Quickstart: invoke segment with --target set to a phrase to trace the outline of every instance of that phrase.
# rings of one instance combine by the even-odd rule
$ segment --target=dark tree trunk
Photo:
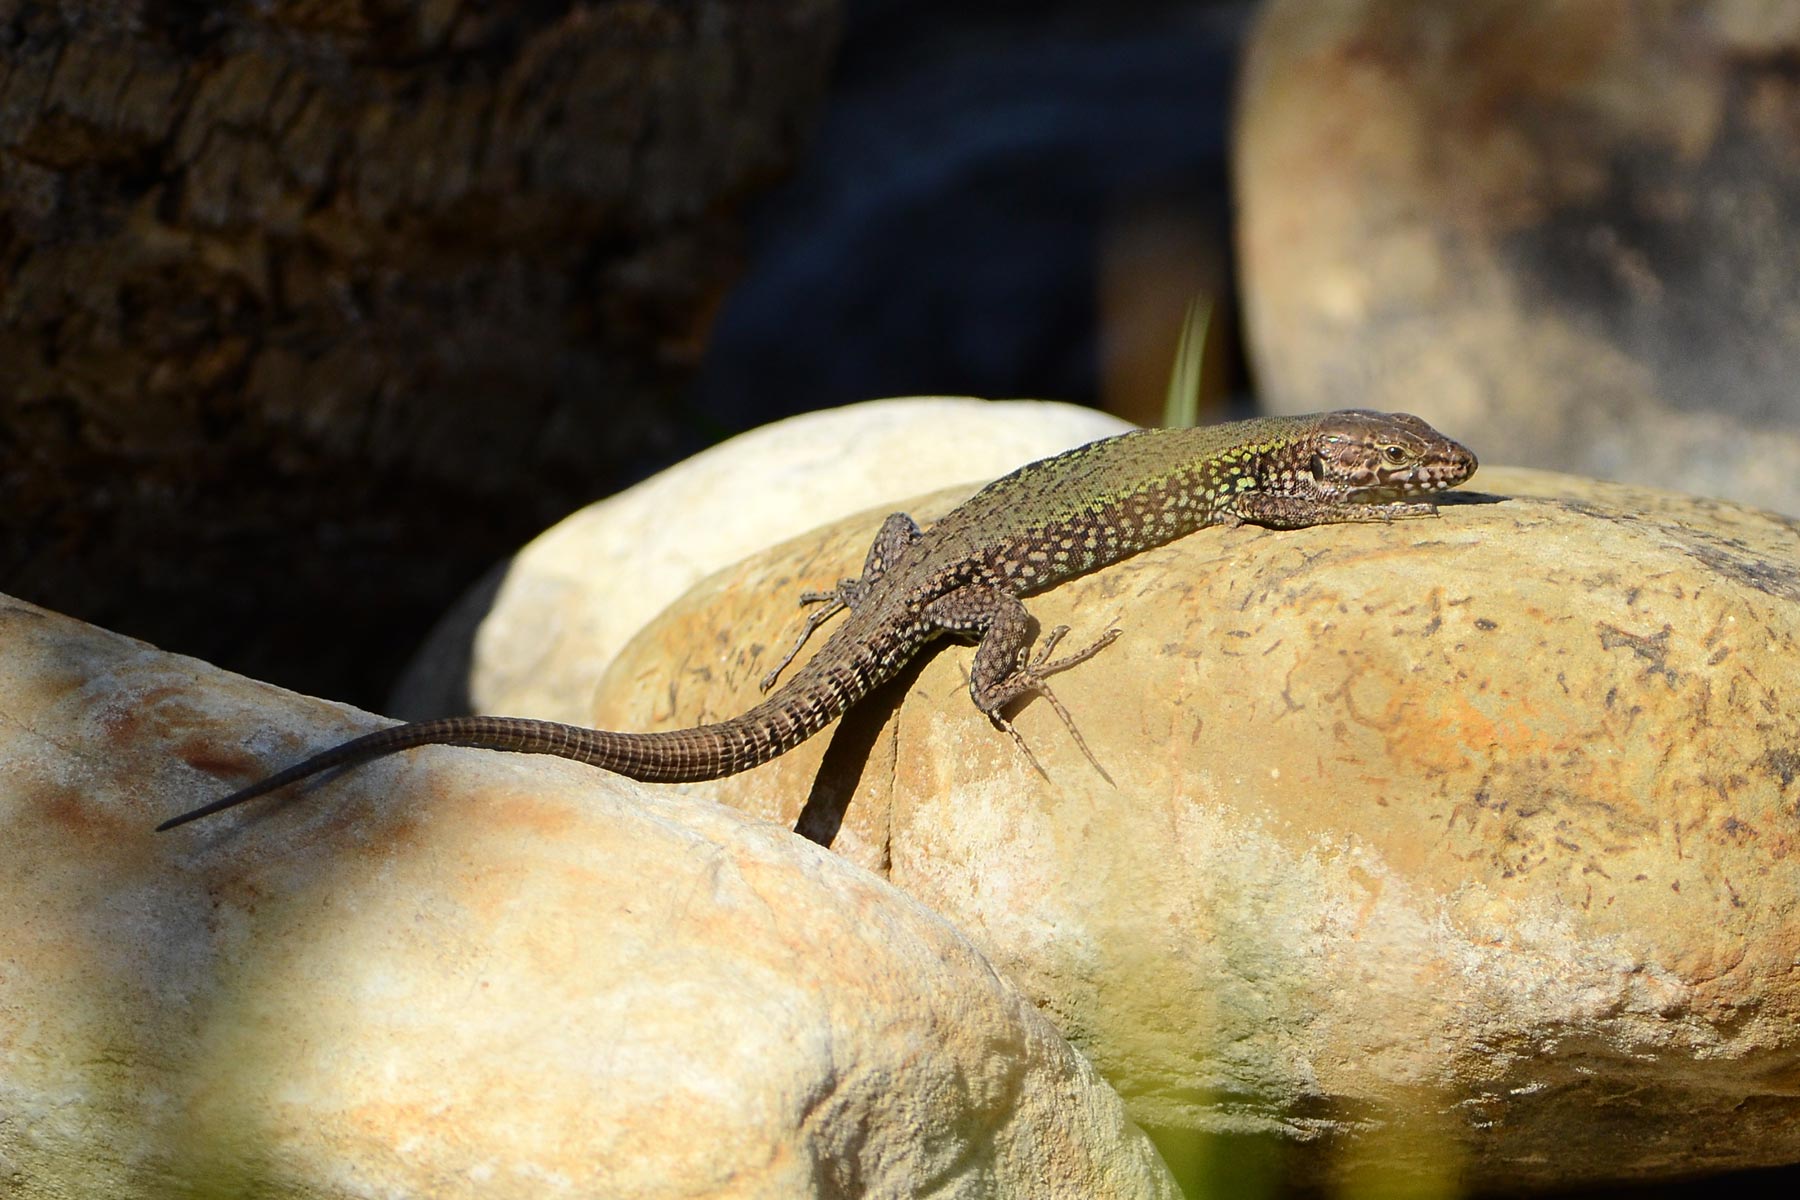
[[[294,687],[377,704],[387,674],[461,586],[535,530],[673,451],[683,427],[675,406],[737,260],[736,208],[792,163],[824,87],[838,19],[832,0],[462,4],[428,0],[294,0],[260,8],[159,2],[68,3],[0,7],[0,590]]]

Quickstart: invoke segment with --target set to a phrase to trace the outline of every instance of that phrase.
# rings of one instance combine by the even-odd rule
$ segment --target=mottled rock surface
[[[967,701],[968,649],[947,647],[807,745],[706,793],[829,841],[955,921],[1084,1048],[1166,1146],[1209,1135],[1270,1134],[1302,1148],[1292,1161],[1303,1178],[1343,1177],[1366,1166],[1493,1189],[1661,1176],[1800,1160],[1800,1111],[1791,1067],[1800,1048],[1795,802],[1800,795],[1800,524],[1733,504],[1535,472],[1484,468],[1472,493],[1452,497],[1437,520],[1370,526],[1205,531],[1028,601],[1044,624],[1071,623],[1075,641],[1116,623],[1125,636],[1055,684],[1116,787],[1085,762],[1046,704],[1025,704],[1016,721],[1050,776],[1041,779]],[[671,728],[741,712],[799,624],[786,597],[854,571],[883,514],[873,512],[771,550],[699,586],[615,659],[588,717],[610,728]],[[956,501],[942,493],[909,506],[923,521]]]
[[[1793,385],[1800,372],[1800,164],[1800,7],[1721,0],[1676,4],[1517,4],[1510,1],[1276,0],[1263,7],[1243,65],[1234,156],[1245,315],[1261,398],[1276,411],[1299,412],[1354,405],[1413,410],[1500,460],[1722,496],[1800,514],[1800,405]]]
[[[943,1196],[1175,1197],[1158,1155],[1090,1067],[960,935],[884,883],[779,829],[721,808],[553,760],[439,749],[373,764],[297,797],[161,836],[156,820],[376,722],[367,716],[282,692],[15,601],[0,599],[0,904],[8,918],[0,971],[0,1190],[24,1197],[193,1195],[675,1198],[905,1196],[929,1180]]]

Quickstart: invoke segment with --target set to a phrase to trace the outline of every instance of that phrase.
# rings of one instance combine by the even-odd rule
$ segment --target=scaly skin
[[[1018,740],[1000,711],[1019,696],[1042,694],[1075,732],[1046,677],[1088,659],[1119,635],[1116,629],[1060,660],[1048,658],[1067,628],[1050,631],[1037,655],[1026,662],[1036,625],[1019,599],[1207,526],[1255,523],[1276,528],[1425,517],[1437,511],[1424,497],[1467,480],[1478,466],[1474,455],[1412,415],[1352,410],[1310,416],[1267,418],[1194,429],[1133,431],[1030,464],[988,485],[923,533],[905,513],[891,514],[874,541],[861,576],[801,600],[822,603],[781,665],[762,682],[765,692],[823,620],[847,608],[850,614],[819,651],[768,699],[729,721],[669,732],[621,733],[519,718],[473,716],[397,725],[342,744],[158,827],[165,830],[253,799],[329,768],[354,765],[403,749],[436,744],[561,756],[644,781],[677,782],[725,777],[771,760],[822,729],[896,672],[928,643],[947,633],[978,638],[969,689],[977,707]]]

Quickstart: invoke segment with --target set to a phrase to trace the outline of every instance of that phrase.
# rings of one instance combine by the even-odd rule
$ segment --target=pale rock
[[[570,699],[580,708],[613,654],[652,617],[702,578],[756,551],[846,515],[943,486],[996,477],[1026,463],[1132,427],[1116,418],[1071,404],[934,397],[881,400],[803,414],[738,435],[623,492],[579,511],[542,534],[455,607],[411,664],[390,705],[396,716],[415,718],[465,710],[575,721]]]
[[[1116,787],[1084,760],[1046,703],[1024,703],[1014,716],[1049,777],[1041,778],[966,697],[970,649],[950,643],[807,744],[706,793],[829,843],[953,920],[1083,1048],[1175,1159],[1214,1136],[1278,1136],[1302,1181],[1419,1177],[1494,1191],[1800,1162],[1800,907],[1800,832],[1800,522],[1718,501],[1521,470],[1484,468],[1470,494],[1452,494],[1434,521],[1204,531],[1028,600],[1043,625],[1071,624],[1071,647],[1117,624],[1123,637],[1053,683]],[[584,721],[616,729],[670,728],[733,715],[760,699],[756,685],[799,626],[790,595],[855,572],[885,510],[873,510],[714,575],[656,621],[614,661]],[[906,505],[924,522],[967,490]]]
[[[1800,103],[1780,67],[1800,56],[1800,5],[1749,0],[1685,0],[1680,4],[1521,4],[1508,0],[1272,0],[1258,6],[1243,49],[1232,143],[1238,265],[1246,335],[1261,402],[1272,412],[1301,413],[1350,405],[1410,410],[1464,440],[1483,457],[1708,494],[1800,514],[1800,410],[1794,384],[1800,373],[1800,239],[1791,199],[1800,188]]]
[[[8,915],[0,971],[0,1192],[26,1197],[184,1195],[318,1197],[909,1197],[928,1184],[934,1196],[1175,1197],[1166,1169],[1091,1067],[955,931],[886,884],[782,830],[727,810],[556,760],[438,748],[390,758],[220,818],[158,836],[156,821],[377,722],[364,715],[282,692],[13,601],[0,601],[0,909]]]

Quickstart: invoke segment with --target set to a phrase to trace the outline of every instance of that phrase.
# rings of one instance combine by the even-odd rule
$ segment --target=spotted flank
[[[995,482],[940,521],[927,536],[932,549],[909,559],[910,570],[980,571],[985,581],[1029,593],[1211,525],[1250,522],[1280,527],[1429,515],[1429,507],[1408,506],[1403,499],[1438,492],[1470,478],[1477,466],[1475,455],[1412,415],[1348,410],[1305,417],[1271,418],[1185,430],[1144,430],[1109,438],[1027,466]]]

